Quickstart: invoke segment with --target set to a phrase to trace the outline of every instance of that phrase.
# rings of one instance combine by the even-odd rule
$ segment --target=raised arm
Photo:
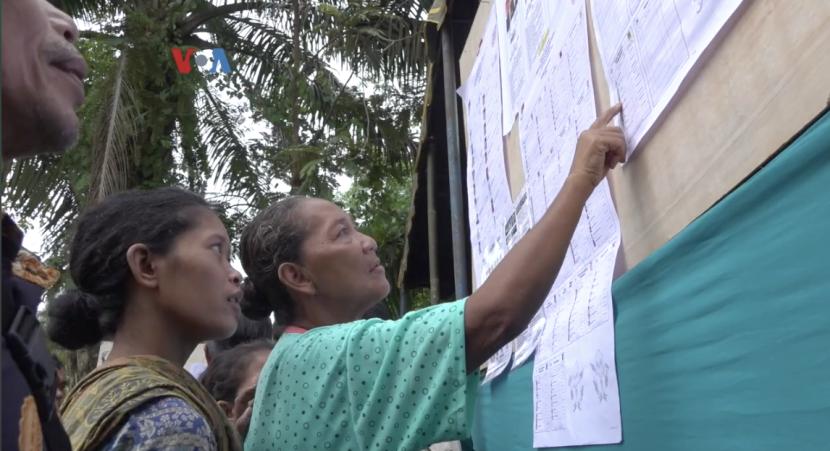
[[[468,373],[475,370],[494,353],[523,331],[543,302],[557,275],[587,199],[609,170],[625,160],[625,141],[622,129],[608,125],[611,119],[621,111],[621,105],[616,105],[601,114],[591,127],[580,135],[570,173],[556,198],[543,217],[507,254],[480,288],[469,297],[465,310],[466,356]]]

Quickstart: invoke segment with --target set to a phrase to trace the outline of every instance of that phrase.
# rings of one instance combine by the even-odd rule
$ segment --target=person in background
[[[59,409],[62,404],[65,397],[66,384],[65,371],[64,366],[60,360],[55,356],[53,356],[56,362],[56,384],[55,403],[55,407]]]
[[[213,357],[222,352],[248,342],[264,339],[268,339],[272,338],[273,328],[270,318],[264,318],[256,320],[252,320],[241,314],[238,319],[238,327],[232,336],[221,340],[214,340],[210,341],[205,344],[205,355],[208,366],[212,361]]]
[[[212,360],[207,369],[202,375],[200,381],[217,402],[232,423],[236,425],[237,429],[243,438],[251,418],[253,398],[260,372],[274,345],[274,341],[266,338],[244,343],[218,353]]]
[[[61,417],[75,451],[114,450],[188,449],[234,451],[241,448],[236,431],[204,387],[181,367],[199,342],[228,337],[236,330],[239,307],[241,275],[230,265],[230,240],[221,219],[202,197],[179,188],[163,188],[146,191],[128,191],[108,197],[82,214],[70,245],[69,268],[75,288],[59,295],[47,307],[47,332],[53,341],[69,349],[78,349],[111,337],[114,344],[106,363],[83,378],[67,395],[61,410]]]
[[[44,0],[3,0],[2,5],[2,139],[3,165],[8,165],[12,159],[25,158],[41,153],[62,152],[73,145],[79,133],[79,120],[76,112],[84,100],[84,80],[87,70],[86,63],[76,48],[79,32],[73,20]],[[3,211],[2,218],[2,424],[1,444],[4,451],[45,448],[51,451],[69,450],[69,442],[60,424],[53,405],[55,368],[35,315],[42,291],[42,286],[21,279],[12,273],[12,267],[22,246],[23,234],[13,219]],[[20,424],[31,425],[40,423],[35,434],[21,434]]]
[[[622,108],[618,105],[604,112],[579,138],[571,170],[559,194],[540,221],[511,249],[485,282],[470,298],[414,311],[395,321],[359,320],[374,305],[387,296],[390,286],[376,252],[376,242],[356,229],[353,220],[335,204],[322,199],[294,197],[283,199],[259,213],[241,234],[241,261],[249,278],[244,284],[243,312],[254,319],[275,313],[278,322],[288,325],[261,372],[250,429],[245,441],[245,449],[420,450],[434,443],[468,438],[478,381],[476,368],[525,329],[553,285],[588,197],[609,171],[625,158],[625,140],[621,129],[607,124]]]
[[[265,318],[257,321],[251,320],[240,314],[238,318],[238,326],[236,332],[230,337],[220,340],[213,340],[205,343],[203,349],[205,362],[197,362],[186,365],[185,368],[194,378],[200,379],[205,370],[212,360],[214,356],[226,350],[250,341],[267,338],[271,338],[272,325],[270,318]]]

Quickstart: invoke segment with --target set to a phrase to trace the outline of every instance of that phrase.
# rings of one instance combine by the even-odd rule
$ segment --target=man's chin
[[[63,152],[75,146],[78,142],[80,131],[80,121],[76,114],[73,112],[66,126],[62,128],[62,131],[59,136],[55,141],[53,148],[49,152]]]
[[[61,113],[57,113],[50,116],[46,115],[38,118],[39,128],[41,131],[37,144],[31,148],[30,154],[55,153],[61,153],[74,146],[78,142],[80,121],[77,115],[74,111],[70,110]]]
[[[23,117],[18,117],[11,121],[7,121],[8,116],[3,118],[3,159],[24,158],[46,153],[61,153],[75,145],[79,136],[79,119],[73,111],[62,113],[43,114],[42,110],[35,117],[29,116],[28,120]]]

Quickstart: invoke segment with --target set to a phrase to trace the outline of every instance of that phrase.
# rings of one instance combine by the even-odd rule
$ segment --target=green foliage
[[[253,214],[279,196],[277,186],[288,186],[291,192],[335,198],[338,177],[347,176],[356,182],[345,198],[381,246],[380,252],[391,278],[400,260],[408,201],[408,177],[415,151],[425,63],[422,29],[425,6],[416,1],[384,0],[288,0],[264,2],[190,0],[142,2],[87,0],[63,0],[62,7],[94,28],[82,31],[79,46],[91,69],[86,83],[87,101],[79,113],[83,124],[78,144],[63,155],[47,155],[3,165],[4,207],[20,218],[40,218],[45,229],[45,249],[50,263],[63,270],[65,276],[53,293],[66,285],[67,244],[80,211],[112,192],[177,184],[202,193],[217,205],[232,236],[236,236]],[[195,67],[189,75],[179,74],[171,56],[171,47],[224,48],[233,66],[232,74],[205,74]],[[89,356],[79,360],[79,368],[90,361]]]
[[[220,5],[205,1],[147,2],[64,0],[61,6],[95,26],[81,34],[80,48],[92,68],[86,83],[87,101],[80,113],[84,124],[79,145],[62,156],[49,155],[4,166],[4,197],[8,208],[21,216],[45,219],[47,255],[60,256],[75,219],[84,206],[109,193],[135,187],[149,188],[177,183],[199,192],[206,192],[211,180],[226,189],[228,195],[246,197],[248,209],[266,205],[280,179],[295,192],[331,198],[336,188],[335,176],[407,174],[415,149],[414,136],[422,92],[423,63],[421,25],[424,6],[405,1],[332,1],[321,3],[298,0],[275,2],[224,2]],[[170,54],[171,46],[225,47],[235,68],[232,76],[203,74],[198,69],[185,76],[178,74]],[[273,132],[255,138],[241,126],[248,119],[268,123]],[[351,72],[345,83],[335,74],[346,69]]]
[[[405,225],[411,198],[411,188],[406,178],[402,177],[373,178],[365,176],[355,179],[350,189],[336,199],[353,218],[362,232],[375,239],[378,245],[377,253],[386,270],[386,275],[392,288],[386,302],[390,312],[398,312],[399,293],[396,288],[397,272],[401,260],[405,239]]]
[[[427,307],[431,305],[430,298],[430,292],[429,288],[421,288],[417,289],[410,290],[409,295],[409,310],[416,310]]]

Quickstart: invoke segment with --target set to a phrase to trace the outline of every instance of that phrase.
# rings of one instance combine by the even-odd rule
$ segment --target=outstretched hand
[[[622,128],[608,125],[615,115],[620,113],[623,105],[617,104],[602,113],[589,128],[581,133],[578,140],[575,154],[569,176],[583,179],[589,182],[591,187],[596,187],[606,175],[609,169],[613,169],[619,163],[625,161],[626,153],[626,143]]]

